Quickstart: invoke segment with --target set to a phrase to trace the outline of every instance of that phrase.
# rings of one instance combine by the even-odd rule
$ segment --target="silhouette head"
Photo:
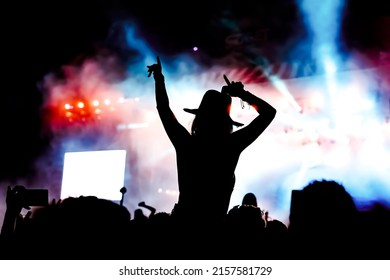
[[[143,220],[147,219],[147,216],[145,216],[142,210],[143,209],[136,209],[134,212],[134,219],[137,220]]]
[[[248,193],[243,197],[242,204],[243,205],[249,205],[257,207],[257,201],[256,196],[252,193]]]
[[[192,109],[184,108],[184,111],[196,115],[192,127],[192,135],[198,135],[204,133],[208,133],[212,132],[216,133],[231,132],[233,125],[239,127],[243,125],[243,124],[232,120],[230,116],[230,110],[232,102],[232,98],[228,95],[220,92],[216,90],[207,90],[202,99],[201,103],[197,109]]]

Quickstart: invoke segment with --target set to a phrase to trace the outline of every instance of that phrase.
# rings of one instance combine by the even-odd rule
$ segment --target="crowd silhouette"
[[[6,200],[6,211],[0,235],[0,259],[68,259],[77,260],[89,259],[94,260],[143,259],[147,260],[160,259],[216,259],[220,260],[263,259],[295,259],[300,260],[317,259],[388,259],[390,228],[390,210],[383,204],[378,203],[368,210],[357,210],[352,198],[341,184],[331,180],[315,180],[292,196],[289,224],[268,217],[268,213],[261,210],[253,193],[246,194],[241,204],[231,208],[218,225],[211,226],[207,221],[203,224],[196,219],[193,224],[190,216],[185,224],[171,213],[161,212],[141,201],[139,205],[151,211],[147,216],[140,209],[136,209],[133,216],[127,208],[115,202],[91,196],[70,197],[62,200],[54,200],[46,205],[30,207],[23,204],[22,198],[26,188],[20,185],[8,188]],[[22,209],[30,209],[22,216]]]
[[[289,223],[285,224],[279,220],[270,218],[269,213],[262,208],[261,199],[253,193],[246,193],[241,204],[228,209],[235,182],[235,169],[242,151],[255,141],[271,123],[277,111],[266,102],[245,90],[241,82],[231,82],[225,77],[226,84],[221,91],[207,90],[198,108],[184,110],[195,115],[190,133],[181,125],[170,108],[160,60],[157,56],[157,63],[148,67],[149,76],[154,76],[157,109],[166,132],[176,151],[179,193],[178,201],[170,213],[161,212],[141,200],[133,214],[122,204],[126,188],[121,188],[122,198],[120,203],[92,196],[69,197],[62,200],[53,200],[38,206],[29,204],[26,199],[29,192],[25,185],[8,186],[6,197],[6,209],[0,235],[0,259],[140,259],[233,259],[388,259],[390,228],[390,211],[385,204],[378,203],[366,211],[358,210],[352,197],[339,182],[318,178],[300,190],[292,191]],[[233,126],[243,126],[231,119],[229,113],[233,97],[237,97],[255,108],[259,114],[251,123],[233,132]],[[29,211],[22,216],[22,209]]]

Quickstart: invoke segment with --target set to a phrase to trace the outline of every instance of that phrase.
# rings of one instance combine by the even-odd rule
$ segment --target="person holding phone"
[[[273,120],[276,114],[276,109],[264,100],[245,90],[241,82],[231,82],[224,76],[226,82],[221,91],[211,89],[206,91],[198,108],[194,109],[184,109],[184,111],[195,115],[190,131],[180,124],[170,107],[160,58],[157,56],[157,63],[147,66],[149,77],[153,74],[155,82],[155,89],[156,107],[165,130],[176,151],[176,155],[179,195],[178,200],[173,209],[171,215],[181,222],[187,222],[193,225],[217,225],[225,219],[235,183],[235,171],[241,152],[258,138]],[[237,97],[251,105],[260,114],[245,126],[230,117],[230,110],[232,103],[232,97]],[[233,126],[243,127],[233,132]]]

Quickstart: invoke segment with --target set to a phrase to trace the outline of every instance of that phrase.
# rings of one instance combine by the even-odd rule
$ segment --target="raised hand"
[[[26,188],[22,185],[18,185],[13,188],[12,189],[9,185],[7,189],[6,200],[6,206],[7,206],[0,234],[0,239],[4,238],[6,240],[14,235],[16,220],[21,218],[20,215],[23,208],[30,210],[31,208],[27,205],[25,205],[24,200]]]
[[[143,207],[149,210],[150,211],[152,212],[149,215],[149,217],[153,216],[155,214],[156,210],[155,208],[149,205],[147,205],[144,201],[140,201],[142,202],[139,202],[138,206]]]
[[[123,206],[124,198],[124,196],[127,191],[128,190],[124,187],[123,186],[120,190],[121,194],[122,194],[120,202],[120,205]]]
[[[138,206],[143,207],[147,206],[146,205],[144,201],[140,202],[139,202]]]
[[[157,56],[157,63],[152,65],[147,66],[148,70],[148,76],[149,78],[152,74],[154,75],[158,74],[162,74],[162,69],[161,62],[159,58],[159,56]]]
[[[30,211],[28,211],[24,217],[22,214],[19,214],[17,218],[16,217],[15,230],[16,231],[24,232],[29,226],[32,222],[31,220],[32,212]]]
[[[222,93],[225,93],[233,97],[240,97],[241,94],[246,90],[244,90],[244,86],[241,81],[237,82],[233,82],[235,81],[230,82],[226,75],[223,75],[223,77],[226,83],[226,85],[222,87]]]
[[[60,204],[61,204],[62,200],[60,199],[57,200],[57,202],[55,198],[53,198],[51,203],[50,206],[56,206]]]
[[[229,84],[222,87],[222,92],[227,94],[233,97],[240,97],[241,95],[245,90],[244,89],[244,84],[243,86],[242,82],[235,82],[233,81],[229,83]]]
[[[10,212],[15,212],[19,214],[23,207],[24,208],[28,210],[32,209],[27,205],[24,205],[24,200],[25,192],[26,188],[22,185],[18,185],[11,189],[10,185],[9,187],[8,185],[6,200],[7,210],[12,211]]]

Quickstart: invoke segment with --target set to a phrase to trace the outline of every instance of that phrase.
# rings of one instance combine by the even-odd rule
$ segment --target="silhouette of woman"
[[[152,73],[155,81],[155,93],[157,109],[164,128],[175,149],[178,175],[179,196],[171,215],[182,221],[206,223],[217,223],[223,220],[228,210],[231,196],[235,183],[235,171],[241,152],[251,144],[269,125],[275,117],[276,111],[272,106],[244,89],[244,85],[240,82],[230,82],[225,78],[228,84],[219,91],[211,89],[206,91],[198,108],[184,110],[195,115],[190,132],[178,122],[169,105],[169,100],[165,85],[165,81],[159,56],[156,64],[148,66],[149,78]],[[238,97],[255,108],[259,115],[245,127],[233,132],[233,125],[238,126],[244,125],[232,120],[229,114],[232,101],[232,97]]]

